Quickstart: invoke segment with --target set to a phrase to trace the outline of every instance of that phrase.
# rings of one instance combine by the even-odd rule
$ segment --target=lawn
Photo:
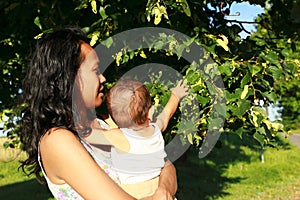
[[[232,136],[227,137],[221,137],[222,145],[216,148],[206,157],[202,159],[197,159],[197,151],[191,149],[186,156],[175,162],[177,170],[179,187],[177,197],[181,200],[197,199],[206,200],[261,200],[300,200],[300,150],[294,146],[290,144],[283,138],[279,136],[278,141],[281,145],[277,148],[266,148],[264,154],[264,164],[260,159],[260,150],[256,143],[248,139],[241,141],[239,138]]]
[[[197,151],[191,149],[175,163],[177,169],[179,189],[176,196],[180,200],[242,200],[300,200],[300,150],[289,144],[282,138],[277,138],[281,144],[279,148],[266,148],[264,154],[265,162],[261,164],[259,150],[254,142],[247,140],[242,140],[231,136],[225,139],[225,137],[221,138],[222,144],[215,148],[207,157],[200,159],[197,156]],[[0,199],[19,200],[26,199],[41,199],[46,200],[51,198],[51,195],[45,186],[40,184],[32,177],[25,177],[20,170],[18,173],[18,159],[24,158],[24,154],[16,152],[8,152],[0,147]],[[3,141],[3,137],[0,142]]]
[[[25,154],[17,150],[8,149],[8,150],[4,149],[2,145],[6,139],[3,136],[0,140],[0,199],[11,200],[47,200],[52,196],[45,185],[42,185],[37,182],[33,176],[29,177],[25,176],[22,172],[22,169],[18,170],[19,166],[20,165],[18,161],[25,158]]]
[[[290,133],[291,134],[300,134],[300,129],[293,129],[295,130],[291,130]]]

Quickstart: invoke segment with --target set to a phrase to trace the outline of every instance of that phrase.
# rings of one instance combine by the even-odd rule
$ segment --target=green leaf
[[[232,71],[230,67],[231,63],[232,62],[227,62],[229,61],[226,62],[218,67],[218,68],[221,73],[226,75],[227,76],[231,76],[232,75]]]
[[[256,41],[256,43],[258,46],[262,46],[266,45],[266,44],[265,40],[261,39],[260,39]]]
[[[185,44],[179,44],[181,45],[177,45],[175,48],[175,51],[178,57],[178,59],[180,59],[182,55],[183,50],[187,47]]]
[[[221,36],[223,36],[221,40],[219,37],[216,41],[218,45],[222,47],[225,51],[229,51],[228,43],[228,39],[223,35]]]
[[[266,56],[263,52],[261,55],[262,58],[267,61],[271,64],[278,65],[280,65],[278,59],[279,61],[278,55],[273,51],[272,51],[268,52],[268,53]]]
[[[240,138],[241,140],[244,132],[245,132],[244,128],[241,127],[239,128],[235,131],[235,135],[236,133]]]
[[[42,28],[39,17],[37,16],[34,20],[34,24],[38,26],[41,31],[42,29]]]
[[[113,41],[112,37],[110,37],[105,40],[100,43],[104,45],[108,48],[110,48],[114,41]]]
[[[283,49],[281,52],[282,55],[287,58],[291,57],[291,53],[293,53],[291,51],[287,49]]]
[[[188,4],[186,0],[180,0],[180,4],[182,7],[185,13],[188,17],[191,17],[191,12]]]
[[[262,95],[267,98],[270,102],[275,103],[276,103],[276,101],[277,97],[275,92],[263,92]]]
[[[287,62],[289,61],[285,62],[284,61],[283,66],[289,70],[291,72],[289,73],[293,73],[292,74],[296,72],[297,68],[296,64],[292,62]]]
[[[260,72],[261,68],[261,67],[257,65],[253,65],[248,62],[247,61],[247,65],[250,71],[252,77],[256,74]]]
[[[233,105],[230,106],[231,110],[233,113],[235,115],[240,118],[249,110],[251,105],[250,102],[251,101],[245,100],[241,100],[237,102],[237,106],[233,106]]]
[[[5,142],[4,142],[3,146],[5,149],[9,148],[10,144],[11,143],[7,141]]]
[[[252,110],[259,113],[266,118],[267,117],[266,110],[260,106],[254,106],[253,105]]]
[[[247,73],[243,78],[241,81],[241,87],[244,87],[248,82],[249,84],[250,76],[250,75],[247,71]]]
[[[275,66],[271,66],[268,68],[268,72],[269,70],[272,74],[275,81],[278,81],[282,75],[282,71],[283,73],[282,69],[279,68]]]
[[[257,132],[253,135],[253,138],[258,141],[261,145],[264,145],[264,136]]]
[[[163,16],[167,19],[168,19],[167,10],[166,12],[166,7],[158,4],[158,2],[155,7],[152,9],[152,13],[151,14],[155,16],[154,23],[156,25],[158,25],[161,21],[162,16]]]
[[[223,119],[219,118],[214,118],[210,120],[209,124],[210,130],[216,130],[220,129],[220,126],[223,121]]]
[[[197,83],[200,78],[200,75],[199,74],[194,71],[196,70],[189,69],[191,70],[187,70],[186,77],[186,79],[189,83],[190,84],[192,85]]]
[[[269,51],[267,55],[268,58],[274,61],[278,61],[278,59],[279,59],[277,54],[275,54],[277,53],[273,51]]]
[[[90,43],[91,46],[94,46],[98,40],[100,36],[100,32],[98,31],[96,31],[91,34],[92,35]]]
[[[105,10],[103,6],[100,6],[99,12],[103,20],[104,20],[108,17],[105,12]]]
[[[256,114],[255,113],[251,113],[251,115],[250,115],[252,118],[253,125],[257,128],[259,126],[257,120],[258,118]]]
[[[212,83],[208,81],[209,82],[206,82],[207,87],[210,94],[213,95],[218,93],[215,87]]]
[[[214,107],[218,113],[220,115],[224,117],[226,117],[226,105],[224,104],[215,104]]]
[[[196,97],[198,102],[202,105],[205,106],[209,101],[210,103],[210,98],[208,97],[204,97],[200,95],[197,95]]]

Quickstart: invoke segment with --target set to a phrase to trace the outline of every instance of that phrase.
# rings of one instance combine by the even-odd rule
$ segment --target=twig
[[[222,11],[224,3],[225,2],[221,2],[220,7],[219,6],[221,13],[225,16],[240,16],[240,12],[236,12],[236,14],[227,14]]]

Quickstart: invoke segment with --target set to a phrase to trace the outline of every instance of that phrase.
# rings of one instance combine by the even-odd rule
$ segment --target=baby
[[[107,105],[109,113],[118,128],[107,130],[92,127],[92,132],[86,139],[91,145],[111,145],[111,152],[112,168],[117,171],[119,177],[120,185],[125,191],[136,198],[140,198],[152,195],[158,187],[158,177],[165,162],[166,154],[164,150],[164,141],[162,133],[167,127],[170,119],[175,112],[179,104],[180,99],[187,95],[187,88],[183,86],[181,80],[172,90],[169,100],[161,113],[157,117],[155,121],[152,120],[151,107],[151,100],[149,92],[144,84],[139,81],[133,80],[124,80],[119,82],[109,90],[107,97]]]

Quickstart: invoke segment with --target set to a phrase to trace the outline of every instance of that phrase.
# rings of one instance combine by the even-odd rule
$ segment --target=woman
[[[38,42],[29,67],[23,83],[23,91],[24,101],[27,105],[22,121],[21,141],[24,149],[28,155],[28,159],[22,163],[22,168],[25,173],[28,169],[28,174],[35,174],[38,180],[43,180],[39,173],[43,174],[54,197],[58,199],[108,199],[119,200],[134,199],[120,188],[110,177],[116,177],[114,172],[110,170],[109,175],[103,170],[107,163],[95,160],[94,149],[81,138],[90,133],[90,124],[94,119],[89,117],[89,113],[102,104],[104,76],[99,71],[98,64],[99,60],[94,50],[88,43],[82,31],[77,28],[64,28],[44,36]],[[177,188],[175,168],[170,163],[161,171],[159,187],[154,195],[144,199],[171,199]]]

